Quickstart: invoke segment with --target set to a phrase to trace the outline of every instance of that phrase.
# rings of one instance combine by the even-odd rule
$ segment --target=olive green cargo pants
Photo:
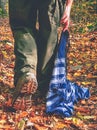
[[[28,72],[30,72],[34,73],[37,77],[38,82],[39,86],[39,89],[45,91],[46,90],[49,83],[52,72],[54,59],[57,46],[57,28],[58,28],[63,11],[64,7],[64,0],[9,0],[9,15],[10,23],[14,38],[15,42],[14,48],[14,52],[16,57],[15,64],[15,75],[14,77],[15,87],[20,76]],[[36,24],[38,21],[38,25]]]

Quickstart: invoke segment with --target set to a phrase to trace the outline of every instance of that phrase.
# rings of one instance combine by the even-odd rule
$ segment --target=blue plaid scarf
[[[51,79],[49,86],[49,90],[47,95],[46,110],[47,113],[50,114],[57,113],[55,114],[61,115],[65,117],[69,117],[73,114],[74,108],[74,104],[78,102],[78,101],[82,99],[86,99],[90,97],[89,89],[87,88],[78,86],[77,84],[70,81],[66,78],[66,44],[68,43],[68,39],[69,35],[68,31],[64,31],[66,32],[62,32],[59,45],[58,51],[55,59],[53,71]]]

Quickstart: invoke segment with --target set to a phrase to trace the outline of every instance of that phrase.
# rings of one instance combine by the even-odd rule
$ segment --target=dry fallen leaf
[[[31,112],[30,110],[26,112],[27,111],[12,113],[14,112],[8,113],[3,111],[2,104],[1,102],[0,106],[1,110],[0,111],[0,130],[23,130],[27,128],[28,127],[33,130],[33,129],[38,130],[50,130],[69,129],[82,129],[86,130],[90,129],[90,130],[94,129],[96,130],[97,126],[97,96],[97,91],[96,93],[97,87],[97,80],[96,82],[97,76],[97,43],[97,31],[96,31],[92,33],[88,33],[87,36],[84,34],[77,34],[76,36],[73,34],[69,34],[73,36],[71,36],[71,44],[67,54],[68,60],[68,64],[67,69],[68,67],[68,72],[67,74],[69,79],[73,81],[78,83],[80,85],[91,86],[91,87],[93,94],[88,101],[85,101],[79,102],[78,106],[75,107],[75,112],[72,118],[63,118],[59,116],[47,115],[45,112],[45,106],[44,101],[38,102],[41,100],[37,98],[37,102],[34,103],[34,99],[32,99],[33,101],[33,105],[31,109]],[[13,68],[14,70],[14,63],[15,59],[14,52],[14,41],[13,39],[11,30],[9,26],[8,19],[9,18],[0,18],[0,70],[0,102],[4,101],[5,100],[4,96],[4,92],[6,92],[7,93],[9,88],[13,88],[14,87],[13,83],[14,73]],[[9,100],[8,104],[10,107],[11,100]]]

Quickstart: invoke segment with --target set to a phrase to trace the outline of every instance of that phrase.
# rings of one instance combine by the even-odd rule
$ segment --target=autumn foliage
[[[14,73],[13,71],[15,58],[13,51],[14,49],[14,42],[11,31],[9,25],[8,18],[0,18],[0,130],[96,130],[97,128],[97,31],[93,31],[88,33],[82,34],[75,34],[71,33],[70,38],[70,45],[67,56],[68,58],[68,65],[67,69],[68,71],[67,75],[68,79],[86,87],[89,87],[91,93],[91,97],[87,100],[83,100],[81,101],[76,105],[75,106],[75,110],[73,116],[69,118],[66,118],[55,115],[47,115],[45,112],[45,99],[41,100],[37,97],[39,96],[33,97],[33,107],[28,111],[17,111],[16,113],[12,112],[5,112],[2,103],[5,100],[4,97],[8,92],[8,89],[14,87],[13,83],[13,79]]]

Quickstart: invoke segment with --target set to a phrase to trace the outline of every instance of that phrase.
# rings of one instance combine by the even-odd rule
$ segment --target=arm
[[[73,1],[74,0],[66,0],[66,8],[64,12],[60,22],[63,26],[63,31],[68,30],[69,25],[70,21],[70,14],[71,8]]]

